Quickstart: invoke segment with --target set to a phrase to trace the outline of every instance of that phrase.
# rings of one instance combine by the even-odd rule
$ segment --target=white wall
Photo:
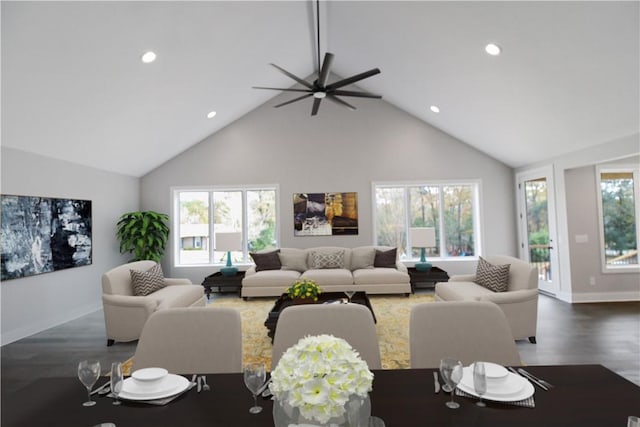
[[[560,289],[556,296],[561,299],[570,302],[612,301],[619,300],[640,299],[640,290],[633,291],[634,280],[636,285],[640,282],[640,275],[636,273],[609,275],[601,277],[592,270],[600,267],[600,262],[598,237],[595,231],[587,231],[593,238],[586,244],[575,245],[575,234],[586,234],[577,230],[593,230],[593,225],[587,227],[582,221],[593,222],[597,216],[597,205],[592,202],[596,199],[595,172],[586,173],[588,169],[595,170],[594,165],[640,155],[640,134],[636,133],[610,141],[582,150],[517,169],[517,173],[551,164],[554,170],[558,241]],[[596,286],[584,286],[585,277],[596,276]],[[582,183],[575,182],[584,178]],[[573,202],[577,206],[570,206]],[[584,274],[579,271],[584,269]]]
[[[596,166],[586,166],[565,170],[565,180],[567,199],[567,208],[570,258],[572,267],[571,279],[573,299],[578,301],[640,299],[640,272],[615,273],[609,272],[603,273],[600,260],[601,254],[601,246],[598,209],[597,202],[597,179]],[[638,165],[638,156],[624,160],[624,164]],[[583,243],[576,242],[576,235],[586,236],[588,241]],[[591,286],[591,277],[595,283]]]
[[[91,265],[69,269],[23,278],[4,281],[0,284],[1,316],[1,340],[3,345],[97,310],[101,308],[101,276],[103,272],[125,261],[126,257],[119,254],[118,243],[115,237],[115,224],[122,213],[139,209],[139,179],[106,172],[9,148],[3,147],[1,153],[2,176],[1,189],[3,194],[55,197],[92,200],[92,219],[93,261]]]
[[[371,182],[394,181],[480,179],[482,183],[481,201],[483,210],[484,253],[514,254],[516,250],[515,208],[512,169],[463,143],[383,101],[371,100],[353,101],[359,110],[351,112],[327,100],[323,102],[318,116],[310,117],[311,101],[303,101],[277,109],[272,108],[278,101],[289,99],[292,95],[280,95],[143,177],[141,185],[141,208],[171,214],[170,187],[247,184],[278,184],[280,189],[279,207],[281,218],[280,245],[284,247],[309,247],[321,245],[331,245],[352,247],[373,244]],[[358,236],[313,237],[293,237],[292,195],[296,192],[328,192],[333,191],[358,192],[359,232]],[[170,275],[189,278],[197,284],[214,271],[210,268],[174,268],[172,259],[167,258],[162,265]],[[441,266],[451,273],[469,272],[475,268],[475,263],[452,263]]]

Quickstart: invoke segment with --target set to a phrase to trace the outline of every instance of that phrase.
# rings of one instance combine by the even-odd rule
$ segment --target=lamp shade
[[[238,251],[242,250],[242,232],[221,232],[219,233],[215,233],[215,251]]]
[[[416,228],[410,228],[411,247],[423,248],[434,247],[436,246],[436,239],[435,228],[431,227],[414,227]]]

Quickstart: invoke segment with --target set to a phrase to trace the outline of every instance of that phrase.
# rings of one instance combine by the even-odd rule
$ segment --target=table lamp
[[[435,228],[429,227],[416,227],[414,228],[410,228],[410,235],[412,248],[413,247],[421,248],[421,256],[420,261],[415,263],[416,270],[421,271],[429,271],[432,267],[431,263],[426,261],[425,250],[427,248],[436,246],[436,241]]]
[[[220,271],[224,276],[232,276],[237,275],[238,269],[232,265],[231,251],[238,251],[242,250],[242,232],[221,232],[219,233],[215,233],[215,251],[227,251],[227,259],[226,266],[221,268]]]

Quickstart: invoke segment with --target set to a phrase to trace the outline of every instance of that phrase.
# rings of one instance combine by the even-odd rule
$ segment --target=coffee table
[[[268,330],[268,336],[273,340],[275,333],[278,319],[281,312],[286,308],[293,305],[298,305],[298,303],[287,296],[287,294],[282,294],[278,299],[268,314],[267,318],[264,323]],[[318,300],[312,304],[320,304],[343,300],[346,304],[347,298],[343,292],[327,292],[319,295]],[[372,306],[366,292],[356,292],[351,299],[352,303],[360,304],[365,306],[371,311],[374,321],[377,322]]]

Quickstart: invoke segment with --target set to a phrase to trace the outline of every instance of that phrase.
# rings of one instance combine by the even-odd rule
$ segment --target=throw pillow
[[[313,251],[311,254],[312,264],[313,262],[313,268],[318,269],[339,269],[344,268],[344,250],[333,252],[317,252]]]
[[[374,268],[374,261],[376,253],[374,247],[369,246],[367,247],[359,247],[352,249],[351,263],[351,267],[352,271],[359,269],[370,269]]]
[[[282,265],[282,270],[291,270],[295,271],[302,272],[306,271],[307,267],[306,262],[307,252],[303,250],[291,248],[282,248],[278,254]]]
[[[377,249],[376,250],[374,261],[374,267],[379,268],[396,268],[397,248],[386,251],[381,251]]]
[[[279,255],[280,250],[275,250],[275,251],[259,253],[250,253],[250,255],[256,265],[256,271],[273,270],[277,270],[281,269],[282,265],[278,253]]]
[[[136,296],[146,296],[166,286],[162,269],[160,264],[156,264],[147,271],[130,270],[133,294]]]
[[[476,283],[494,292],[503,292],[508,290],[510,264],[500,265],[493,265],[481,257],[479,257],[476,273]]]

